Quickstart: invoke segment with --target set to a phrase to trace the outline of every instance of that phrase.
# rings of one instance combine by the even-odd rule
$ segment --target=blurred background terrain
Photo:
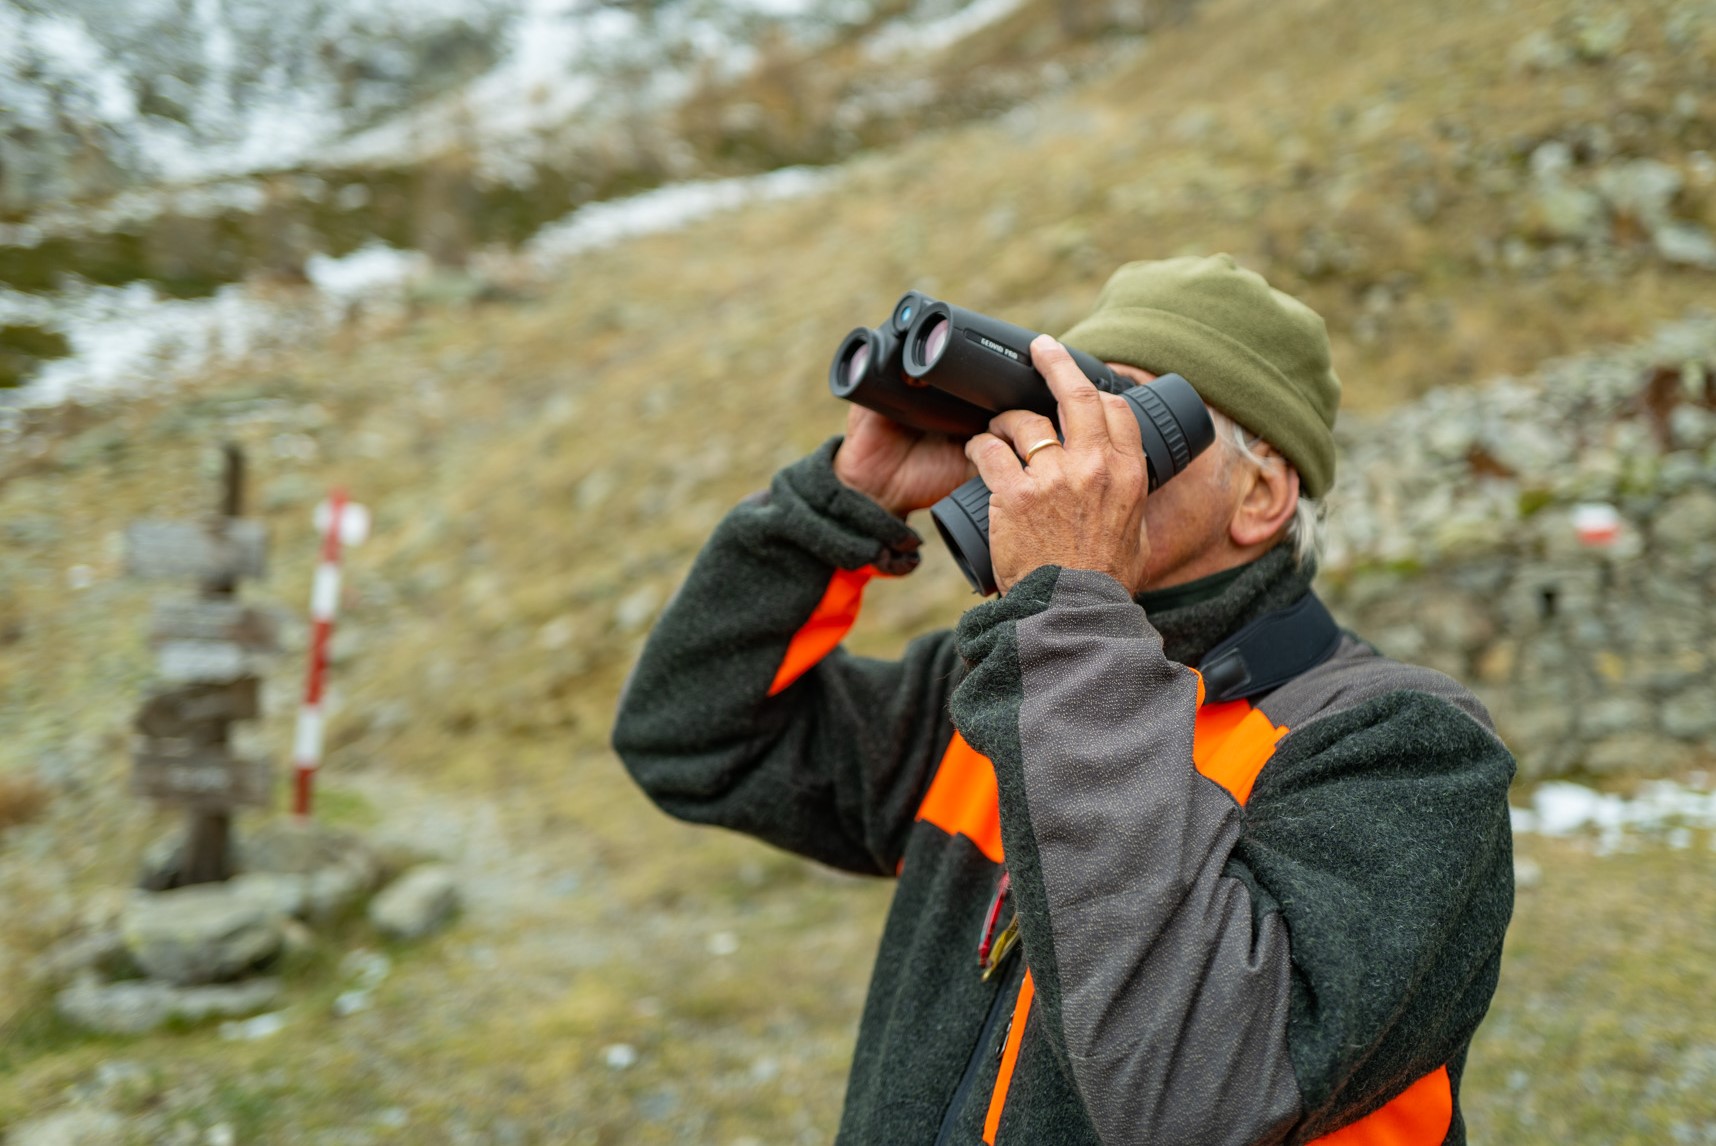
[[[1052,332],[1071,325],[1119,261],[1226,249],[1328,318],[1348,411],[1323,590],[1342,617],[1388,652],[1452,671],[1479,689],[1521,762],[1516,818],[1519,896],[1500,992],[1465,1073],[1473,1142],[1716,1142],[1716,403],[1716,3],[1283,0],[645,0],[608,6],[547,0],[268,4],[255,0],[0,0],[0,881],[0,1122],[15,1141],[595,1143],[768,1143],[830,1140],[888,889],[659,816],[628,783],[605,741],[622,678],[653,618],[724,509],[843,425],[824,382],[829,354],[851,326],[879,322],[907,286]],[[152,670],[143,630],[156,589],[122,577],[119,533],[138,517],[190,517],[211,507],[216,447],[243,443],[275,561],[247,597],[301,616],[316,551],[311,509],[336,482],[375,512],[373,538],[349,556],[319,815],[400,854],[442,856],[459,874],[465,909],[444,936],[393,944],[348,918],[290,957],[274,1020],[91,1035],[58,1012],[52,951],[110,922],[145,853],[179,818],[127,794],[132,713]],[[852,645],[882,656],[973,602],[950,562],[936,548],[913,578],[873,586]],[[286,759],[306,639],[299,621],[267,685],[258,750]],[[1578,506],[1612,507],[1619,533],[1601,549],[1577,542]]]

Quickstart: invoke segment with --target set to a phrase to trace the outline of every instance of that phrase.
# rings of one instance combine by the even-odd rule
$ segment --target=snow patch
[[[399,250],[375,242],[338,259],[318,254],[306,259],[305,272],[312,285],[337,312],[336,317],[342,317],[365,299],[397,295],[413,281],[429,275],[433,262],[421,252]]]
[[[1716,792],[1684,785],[1672,780],[1657,780],[1643,783],[1634,797],[1628,798],[1565,781],[1547,782],[1535,789],[1529,809],[1509,808],[1513,831],[1559,837],[1595,831],[1602,851],[1612,851],[1624,847],[1628,833],[1677,835],[1693,828],[1716,829]],[[1696,775],[1693,779],[1702,784],[1709,778]]]
[[[825,189],[835,177],[825,169],[791,167],[756,176],[670,185],[624,199],[587,204],[560,221],[544,227],[525,245],[527,253],[539,270],[588,251],[609,247],[629,238],[678,229],[698,220],[754,202],[779,201],[808,195]]]
[[[953,13],[927,21],[904,19],[891,22],[872,36],[865,44],[865,55],[874,62],[883,62],[907,55],[922,55],[940,52],[982,29],[999,22],[1023,6],[1023,0],[975,0],[971,4]]]

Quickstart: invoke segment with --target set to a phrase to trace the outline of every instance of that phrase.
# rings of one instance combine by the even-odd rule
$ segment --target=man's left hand
[[[1033,361],[1057,399],[1064,444],[1031,449],[1057,435],[1048,418],[1030,411],[1006,411],[992,419],[989,433],[975,435],[965,450],[992,492],[989,516],[991,553],[996,581],[1002,592],[1035,569],[1048,564],[1108,573],[1134,593],[1142,586],[1149,549],[1143,513],[1148,481],[1138,425],[1124,399],[1098,391],[1060,344],[1045,334],[1031,343]]]

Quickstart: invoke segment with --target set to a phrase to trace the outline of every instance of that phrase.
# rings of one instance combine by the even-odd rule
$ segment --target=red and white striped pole
[[[310,610],[312,627],[307,662],[306,686],[294,742],[295,786],[294,812],[301,817],[309,816],[313,777],[322,757],[324,716],[322,706],[325,689],[328,648],[340,599],[342,543],[348,546],[360,544],[368,534],[368,512],[360,505],[349,502],[343,489],[333,489],[328,500],[316,506],[315,523],[322,536],[320,554],[313,581]]]

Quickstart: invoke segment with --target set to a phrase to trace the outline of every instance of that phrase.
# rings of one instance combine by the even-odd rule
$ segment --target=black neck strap
[[[1270,691],[1331,657],[1342,638],[1338,625],[1313,592],[1308,592],[1291,606],[1264,614],[1213,646],[1197,665],[1205,686],[1205,704],[1254,697]]]

